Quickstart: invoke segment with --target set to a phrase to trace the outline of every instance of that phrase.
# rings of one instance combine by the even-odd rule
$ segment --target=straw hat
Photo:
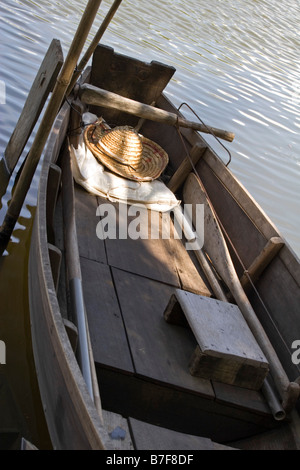
[[[150,181],[159,177],[166,167],[168,163],[168,155],[159,145],[137,133],[132,127],[126,126],[122,126],[107,130],[96,124],[88,125],[84,133],[84,138],[86,145],[100,162],[113,172],[118,174],[128,179],[139,181]]]

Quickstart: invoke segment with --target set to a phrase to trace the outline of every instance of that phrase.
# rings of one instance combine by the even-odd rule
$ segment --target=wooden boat
[[[156,62],[145,63],[114,52],[110,47],[99,45],[94,53],[92,65],[86,71],[74,96],[62,108],[55,122],[45,154],[40,179],[37,208],[31,243],[29,269],[30,308],[33,346],[41,396],[54,449],[159,450],[237,449],[298,449],[300,440],[299,414],[299,340],[300,268],[299,261],[273,224],[201,135],[194,130],[144,119],[120,110],[86,103],[91,90],[104,90],[157,108],[181,116],[164,94],[164,89],[175,72],[173,68]],[[123,237],[101,239],[95,234],[100,218],[97,208],[103,204],[111,204],[117,215],[117,229],[124,221],[118,203],[90,193],[73,180],[70,149],[77,146],[83,112],[88,111],[103,117],[110,126],[139,125],[139,132],[161,146],[169,155],[169,163],[162,177],[166,186],[172,189],[182,204],[205,204],[204,246],[193,250],[186,250],[186,238],[165,237],[132,239]],[[232,268],[243,287],[239,290]],[[156,223],[165,224],[161,213]],[[246,316],[252,308],[255,319]],[[128,215],[127,225],[133,220]]]

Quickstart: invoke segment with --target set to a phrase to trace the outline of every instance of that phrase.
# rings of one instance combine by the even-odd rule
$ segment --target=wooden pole
[[[196,248],[193,250],[208,281],[217,299],[227,302],[228,300],[225,293],[222,288],[217,278],[215,273],[209,263],[205,254],[201,248]],[[174,209],[174,215],[177,221],[181,227],[184,233],[185,237],[189,243],[193,242],[196,240],[191,221],[188,220],[183,213],[181,205]]]
[[[71,93],[78,79],[85,68],[88,62],[95,50],[102,37],[113,17],[116,12],[122,1],[123,0],[115,0],[113,4],[107,14],[100,27],[94,38],[83,57],[80,62],[76,70],[73,75],[71,82],[66,93],[66,97]]]
[[[196,165],[201,157],[202,157],[207,147],[205,144],[197,143],[191,148],[190,155],[186,157],[182,162],[169,181],[167,186],[171,191],[175,193],[185,181],[188,175],[193,169],[192,165]]]
[[[81,272],[78,249],[77,238],[76,224],[73,201],[73,181],[67,154],[63,158],[62,185],[63,216],[64,224],[64,236],[66,251],[65,251],[67,271],[67,275],[70,298],[70,303],[78,331],[78,338],[79,338],[77,350],[78,362],[91,397],[94,401],[93,390],[93,386],[91,370],[87,331],[86,327],[85,308],[83,294]]]
[[[142,103],[136,101],[105,90],[101,89],[89,84],[85,84],[79,87],[78,94],[81,100],[82,101],[87,104],[122,110],[127,113],[135,115],[139,117],[175,126],[190,128],[201,132],[214,134],[215,136],[231,142],[234,138],[234,133],[204,125],[198,122],[192,122],[180,117],[176,114]]]
[[[101,0],[89,0],[72,43],[64,65],[58,78],[52,95],[25,163],[24,168],[21,174],[0,230],[0,254],[3,254],[18,218],[27,193],[30,187],[32,179],[49,135],[56,116],[60,108],[73,75],[78,60],[92,25],[101,3]]]
[[[253,284],[256,282],[261,274],[266,268],[279,251],[284,245],[284,241],[279,237],[272,237],[267,243],[261,252],[248,269],[243,275],[240,280],[241,284],[246,293],[250,289],[251,285],[250,278]]]
[[[103,421],[101,401],[99,392],[91,343],[83,293],[82,278],[78,245],[74,200],[74,188],[69,151],[66,146],[64,150],[62,172],[62,190],[64,233],[65,251],[68,285],[69,289],[72,312],[76,320],[76,325],[78,329],[78,361],[90,395],[94,402],[100,417]]]

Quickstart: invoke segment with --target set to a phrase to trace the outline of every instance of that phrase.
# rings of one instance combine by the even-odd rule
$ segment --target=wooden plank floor
[[[200,294],[210,296],[210,291],[193,263],[184,246],[181,240],[174,237],[173,225],[170,223],[170,238],[164,238],[164,226],[169,222],[161,217],[160,213],[157,217],[150,218],[150,211],[146,211],[146,215],[148,222],[148,230],[143,231],[143,236],[148,237],[135,239],[128,238],[124,239],[106,239],[105,242],[107,253],[108,265],[155,280],[165,284],[188,290]],[[119,210],[119,204],[114,204],[117,218],[117,233],[126,233],[128,225],[134,220],[132,216],[128,216],[124,209]],[[151,230],[158,235],[158,239],[151,238]],[[108,202],[98,198],[99,204]]]
[[[83,287],[91,339],[95,362],[103,364],[110,367],[119,368],[132,374],[134,370],[122,316],[116,296],[112,277],[108,266],[85,258],[81,258],[81,265],[83,280]]]
[[[76,185],[76,219],[77,223],[76,225],[79,249],[80,256],[107,264],[107,260],[104,241],[99,239],[96,235],[96,227],[98,219],[96,216],[96,211],[98,206],[98,202],[96,197],[90,194],[80,187]]]
[[[194,337],[189,329],[178,326],[170,325],[164,321],[163,313],[170,297],[174,291],[173,287],[113,268],[114,281],[123,316],[136,373],[142,376],[151,378],[155,381],[163,382],[179,388],[184,388],[212,398],[215,394],[209,381],[194,377],[189,373],[188,366],[190,358],[196,345]]]
[[[126,419],[120,415],[103,409],[103,417],[110,439],[112,447],[116,450],[199,450],[236,450],[235,448],[227,446],[214,442],[209,438],[182,433],[151,424],[129,417]],[[182,456],[180,464],[184,464],[186,457]],[[159,460],[155,463],[159,463],[160,459]]]
[[[82,189],[75,186],[76,203],[77,227],[85,301],[93,349],[103,402],[109,411],[119,412],[123,410],[125,415],[141,420],[153,420],[152,425],[161,422],[166,425],[173,422],[173,429],[179,431],[182,419],[186,421],[185,433],[205,435],[205,430],[209,431],[215,440],[227,438],[226,433],[215,427],[221,422],[224,429],[231,423],[234,431],[232,436],[247,435],[248,430],[255,431],[262,425],[272,426],[271,414],[260,393],[231,387],[234,391],[227,389],[225,384],[215,383],[189,374],[189,361],[197,343],[191,329],[166,323],[163,313],[173,292],[179,288],[210,297],[210,292],[198,266],[194,265],[181,240],[176,239],[100,240],[96,235],[96,227],[100,220],[96,213],[97,207],[106,200],[89,195]],[[117,225],[123,222],[117,218]],[[203,426],[198,425],[203,418]]]
[[[236,450],[231,447],[224,446],[214,442],[211,439],[202,437],[185,434],[156,426],[130,418],[128,419],[135,444],[137,450],[218,450]]]

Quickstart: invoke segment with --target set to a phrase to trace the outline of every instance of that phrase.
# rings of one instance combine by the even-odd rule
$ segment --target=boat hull
[[[94,226],[88,239],[86,226],[89,214],[96,214],[97,198],[87,197],[81,188],[75,190],[79,237],[79,249],[82,267],[89,265],[97,268],[97,273],[106,273],[109,278],[99,277],[99,283],[86,282],[83,275],[89,321],[92,322],[91,336],[103,404],[110,411],[155,425],[159,424],[178,433],[183,422],[179,410],[186,415],[183,432],[206,437],[225,443],[235,442],[278,427],[266,403],[258,392],[227,388],[221,384],[206,382],[187,391],[186,379],[178,383],[166,382],[166,375],[172,373],[177,381],[175,360],[177,352],[169,358],[163,357],[171,348],[167,340],[157,347],[168,368],[164,370],[159,364],[154,374],[145,372],[149,363],[144,357],[135,359],[133,351],[129,355],[134,364],[122,369],[121,364],[125,357],[119,343],[110,347],[115,358],[108,357],[109,340],[99,354],[99,336],[93,335],[97,328],[104,341],[110,335],[109,327],[103,334],[104,317],[99,320],[94,313],[101,302],[105,304],[104,315],[108,313],[105,302],[109,305],[111,288],[116,288],[114,309],[111,313],[114,319],[124,315],[121,328],[137,306],[151,297],[154,304],[148,303],[146,319],[132,323],[123,334],[126,344],[141,338],[154,321],[150,321],[152,313],[160,302],[160,309],[175,288],[185,289],[204,294],[192,279],[194,275],[184,276],[180,267],[191,263],[183,261],[185,255],[179,250],[182,264],[174,267],[177,250],[174,244],[163,269],[157,244],[148,260],[145,250],[141,258],[144,264],[137,268],[130,265],[138,250],[129,244],[125,247],[111,244],[111,256],[108,245],[102,247],[103,255],[115,260],[108,267],[99,255],[100,245],[93,251],[92,237],[96,239]],[[70,117],[70,109],[68,103],[62,109],[56,121],[45,155],[41,173],[36,214],[32,236],[29,265],[29,290],[33,348],[42,401],[54,449],[112,449],[107,426],[103,422],[90,396],[78,364],[67,325],[68,321],[64,313],[65,308],[59,299],[64,261],[64,243],[57,216],[59,209],[57,202],[60,189],[60,164]],[[188,151],[198,143],[206,149],[196,167],[223,227],[235,248],[229,247],[237,273],[241,277],[257,257],[271,238],[280,236],[276,228],[245,189],[200,135],[185,128],[182,133]],[[292,342],[300,337],[300,320],[298,312],[300,301],[300,262],[285,241],[281,249],[260,274],[255,284],[256,290],[250,289],[248,296],[291,381],[299,377],[299,366],[292,361]],[[169,172],[175,173],[186,154],[177,130],[157,123],[144,122],[143,133],[166,149],[170,157]],[[131,308],[129,294],[122,308],[122,285],[142,286]],[[96,86],[103,86],[97,65],[102,52],[101,48],[95,53],[90,82]],[[156,92],[155,100],[157,106],[173,113],[177,111],[164,95]],[[165,334],[166,339],[173,333],[158,317],[155,335]],[[115,113],[108,116],[115,122],[124,119],[123,114]],[[191,344],[191,333],[185,333],[185,344]],[[169,281],[164,281],[166,271],[173,271]],[[102,292],[99,300],[92,295],[97,289]],[[133,346],[139,357],[143,348],[138,346]],[[139,297],[145,286],[149,291],[147,295]],[[173,73],[169,68],[166,73],[168,80]],[[105,50],[106,55],[113,57],[111,50]],[[163,70],[155,65],[156,75]],[[127,66],[119,69],[123,72],[128,72]],[[142,63],[143,74],[137,77],[145,76],[145,67]],[[91,109],[99,115],[103,110]],[[286,446],[283,439],[278,446]],[[123,56],[120,63],[127,64]],[[147,247],[149,257],[152,248]],[[154,259],[152,268],[149,259]],[[160,84],[163,89],[166,80]]]

